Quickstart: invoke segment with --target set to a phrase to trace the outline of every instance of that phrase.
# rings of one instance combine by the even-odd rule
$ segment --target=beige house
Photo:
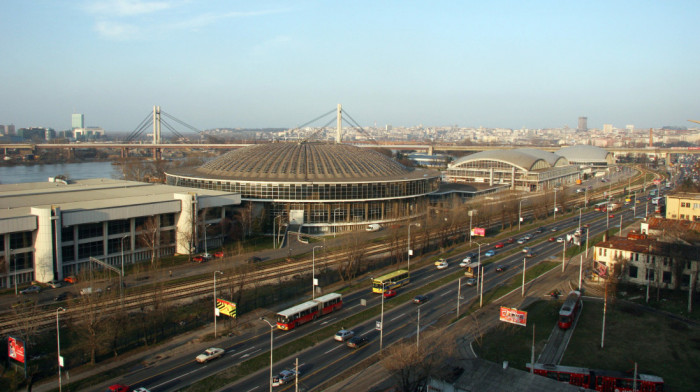
[[[700,221],[700,193],[677,193],[666,196],[666,219],[673,219],[695,221]]]

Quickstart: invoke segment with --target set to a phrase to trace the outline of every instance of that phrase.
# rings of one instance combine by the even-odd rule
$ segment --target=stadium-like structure
[[[557,151],[556,154],[565,157],[571,165],[576,165],[581,168],[606,169],[616,163],[613,154],[602,148],[588,145],[575,145],[573,146],[564,147]]]
[[[484,183],[492,186],[499,185],[507,185],[511,190],[526,191],[537,191],[575,182],[579,177],[579,170],[574,166],[570,165],[566,158],[557,154],[530,148],[484,151],[462,157],[451,163],[445,173],[445,181],[449,183]]]
[[[364,228],[373,223],[383,224],[412,219],[425,214],[426,209],[423,205],[428,194],[439,188],[440,173],[432,170],[408,168],[389,157],[374,150],[340,143],[312,142],[280,142],[250,146],[231,151],[199,167],[179,169],[166,173],[166,184],[239,193],[251,212],[251,219],[263,222],[261,229],[268,232],[281,222],[277,218],[291,225],[300,225],[303,232],[314,234],[326,234]]]

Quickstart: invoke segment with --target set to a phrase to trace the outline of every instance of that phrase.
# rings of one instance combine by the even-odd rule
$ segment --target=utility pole
[[[526,258],[523,258],[523,267],[522,280],[521,293],[521,297],[524,297],[525,276],[526,274]],[[534,366],[534,363],[533,364]]]

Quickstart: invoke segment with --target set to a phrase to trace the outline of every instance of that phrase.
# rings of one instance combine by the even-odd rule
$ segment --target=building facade
[[[31,183],[0,185],[0,287],[8,287],[32,281],[46,282],[79,273],[89,267],[90,259],[94,258],[114,266],[148,260],[155,256],[188,254],[201,247],[206,227],[220,222],[240,204],[240,195],[234,193],[180,188],[157,184],[150,184],[108,179],[92,179],[69,183],[63,182]],[[208,236],[207,241],[211,247],[219,245],[222,240],[223,232]]]
[[[676,193],[665,196],[666,202],[665,206],[666,210],[666,219],[693,221],[700,221],[700,193],[690,193],[684,192],[682,193]]]

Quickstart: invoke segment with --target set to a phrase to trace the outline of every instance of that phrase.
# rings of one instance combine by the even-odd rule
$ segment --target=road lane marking
[[[261,351],[261,349],[259,349],[254,351],[250,353],[248,353],[246,354],[241,356],[241,359],[246,358],[253,354],[254,354],[259,351]]]
[[[406,314],[404,313],[401,314],[394,318],[388,321],[394,321],[404,316]]]
[[[254,390],[258,388],[260,386],[255,386],[254,388],[250,389],[247,391],[245,392],[249,392]]]
[[[340,347],[344,346],[343,345],[339,345],[325,352],[324,354],[327,354],[339,348]]]
[[[192,371],[178,376],[172,379],[152,387],[151,388],[151,389],[155,389],[161,386],[181,378],[190,374],[194,373],[207,367],[207,365],[200,367],[197,369]]]

